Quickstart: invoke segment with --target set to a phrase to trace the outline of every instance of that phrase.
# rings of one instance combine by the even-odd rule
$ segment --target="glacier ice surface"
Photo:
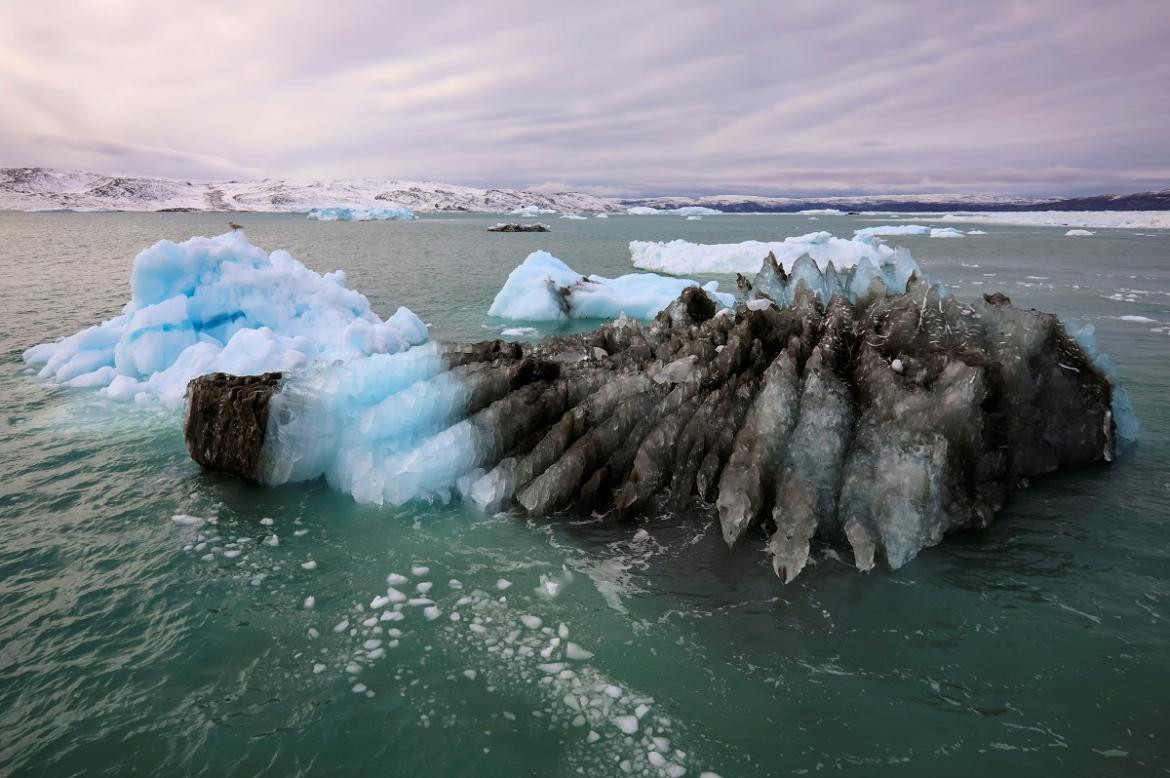
[[[700,285],[694,281],[651,274],[633,273],[610,279],[595,275],[583,276],[546,251],[532,252],[511,274],[489,307],[489,315],[511,320],[550,321],[577,318],[613,319],[624,313],[635,318],[650,319],[676,299],[686,287]],[[722,308],[734,304],[734,295],[718,292],[717,281],[702,286]]]
[[[385,322],[377,316],[364,296],[347,288],[341,270],[321,276],[280,249],[270,254],[251,244],[241,230],[216,237],[195,237],[181,243],[164,240],[141,252],[134,260],[131,283],[132,296],[120,315],[53,342],[40,344],[24,351],[24,361],[41,369],[37,375],[75,387],[93,387],[114,398],[126,400],[157,399],[172,407],[181,404],[188,380],[207,373],[225,372],[243,375],[292,370],[319,361],[348,361],[365,355],[398,352],[428,340],[426,327],[409,309],[401,308]]]

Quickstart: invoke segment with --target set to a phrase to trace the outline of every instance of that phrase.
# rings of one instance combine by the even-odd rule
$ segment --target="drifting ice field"
[[[372,507],[319,483],[260,489],[201,471],[185,455],[176,412],[44,382],[25,370],[23,349],[120,316],[131,295],[131,259],[158,240],[224,233],[224,214],[0,214],[0,271],[9,282],[0,298],[0,385],[6,434],[0,437],[0,633],[6,662],[0,664],[0,772],[92,770],[286,774],[315,767],[363,773],[514,775],[517,762],[539,775],[670,774],[764,775],[832,769],[913,775],[1059,772],[1104,775],[1154,774],[1168,764],[1163,686],[1170,654],[1170,569],[1166,541],[1170,301],[1166,231],[1093,228],[1094,236],[1064,237],[1069,227],[974,225],[986,233],[948,241],[912,234],[889,236],[961,300],[1001,290],[1020,308],[1035,307],[1096,328],[1098,345],[1114,359],[1144,429],[1139,446],[1108,469],[1063,472],[1016,495],[991,531],[953,538],[899,570],[856,575],[831,549],[817,548],[800,578],[782,588],[757,540],[728,551],[716,526],[673,521],[634,526],[497,519],[450,503]],[[552,220],[551,234],[487,235],[493,216],[325,224],[296,215],[233,214],[264,254],[283,248],[319,278],[338,268],[382,322],[403,305],[428,326],[430,340],[524,337],[592,329],[596,320],[505,320],[487,312],[512,271],[532,252],[546,250],[575,271],[613,279],[632,272],[630,241],[724,244],[783,239],[823,230],[844,238],[863,228],[937,222],[872,217],[613,215],[606,219]],[[687,270],[682,277],[734,291],[735,276]]]

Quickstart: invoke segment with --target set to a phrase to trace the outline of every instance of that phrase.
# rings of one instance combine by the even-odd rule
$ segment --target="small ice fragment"
[[[381,646],[382,641],[377,639],[367,639],[363,644],[363,648],[367,650],[372,650],[377,648]]]
[[[449,617],[452,622],[457,622],[461,620],[461,615],[457,612],[452,612]]]
[[[510,721],[516,721],[516,715],[510,711],[504,710],[502,714],[504,718]]]
[[[462,672],[462,674],[470,680],[474,681],[477,676],[477,671],[473,669],[469,669]]]
[[[638,719],[635,716],[625,715],[614,717],[613,724],[624,733],[631,735],[637,732],[639,727]]]
[[[352,688],[353,693],[362,693],[367,691],[367,687],[361,683],[356,683]]]
[[[333,627],[333,631],[336,633],[340,633],[345,631],[349,627],[349,623],[348,619],[344,619]]]
[[[298,529],[294,530],[293,536],[300,537],[308,533],[308,529],[302,529]]]
[[[265,538],[263,542],[266,545],[273,547],[279,546],[279,537],[274,533]]]
[[[558,627],[558,637],[563,640],[567,639],[569,635],[568,627],[564,623],[560,623]]]
[[[317,569],[317,563],[314,559],[301,564],[302,569],[310,571]]]
[[[468,626],[471,632],[478,634],[483,634],[487,629],[481,624],[473,623]]]
[[[264,526],[273,526],[274,522],[272,518],[267,517],[260,519],[260,524]]]
[[[595,654],[570,641],[566,646],[566,655],[569,659],[578,660],[586,660],[592,658]]]
[[[387,590],[386,598],[388,602],[395,603],[404,602],[407,600],[407,596],[399,590],[391,586]]]
[[[649,711],[649,707],[644,704],[639,704],[635,709],[635,716],[640,720]]]
[[[226,558],[235,558],[239,556],[242,552],[238,549],[232,549],[224,551],[223,556]]]
[[[356,663],[351,662],[344,668],[346,673],[351,675],[355,675],[361,672],[362,667]]]
[[[658,751],[649,751],[647,757],[650,764],[657,768],[662,768],[665,764],[665,758]]]
[[[315,674],[319,674],[323,672],[327,669],[325,664],[320,663],[316,663],[313,665],[312,672]]]
[[[204,518],[196,516],[183,514],[176,514],[171,517],[172,522],[182,525],[196,527],[201,525],[205,522]]]
[[[311,639],[317,639],[320,635],[319,631],[316,628],[310,627],[307,632],[308,637]]]
[[[391,586],[398,586],[407,583],[409,579],[406,577],[397,573],[390,573],[387,577],[387,583]]]
[[[681,778],[686,774],[686,769],[681,765],[675,763],[671,763],[666,766],[666,771],[668,778]]]
[[[563,663],[545,663],[543,664],[538,664],[537,668],[543,672],[550,674],[555,674],[561,672],[564,668]]]
[[[496,583],[496,588],[502,591],[507,589],[513,584],[505,578],[499,578]]]
[[[433,586],[433,582],[421,582],[416,586],[416,590],[421,594],[426,594],[430,591]]]
[[[462,590],[463,586],[462,582],[456,579],[451,579],[448,583],[449,588],[455,590]]]
[[[432,621],[436,619],[441,615],[441,610],[436,606],[432,605],[425,608],[423,612],[424,616],[428,621]]]
[[[622,690],[620,687],[613,685],[607,685],[604,690],[606,695],[613,699],[619,699],[622,695]]]
[[[376,596],[370,603],[370,609],[375,610],[380,609],[391,602],[390,598],[386,596]]]
[[[421,576],[425,575],[429,573],[429,567],[420,565],[412,566],[411,571],[412,575],[416,576]]]
[[[538,629],[542,626],[542,621],[539,617],[531,615],[523,615],[519,618],[523,625],[529,629],[534,630]]]
[[[407,605],[414,607],[432,605],[434,601],[429,598],[423,597],[418,597],[416,598],[412,598],[407,601]]]
[[[899,358],[895,358],[891,363],[891,369],[895,372],[901,374],[904,369],[903,361]]]
[[[378,649],[371,650],[367,652],[367,657],[370,659],[379,659],[385,657],[385,650],[382,648],[376,648]]]
[[[657,736],[652,738],[652,741],[656,750],[664,754],[670,752],[670,739],[663,737]]]
[[[306,609],[311,609],[315,607],[316,601],[314,596],[310,595],[304,599],[303,606]]]
[[[588,743],[593,743],[598,741],[601,737],[596,731],[590,730],[585,738]]]

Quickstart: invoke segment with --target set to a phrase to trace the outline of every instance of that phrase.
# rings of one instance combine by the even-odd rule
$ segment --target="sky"
[[[140,2],[136,0],[6,2],[0,9],[0,163],[197,179],[372,177],[619,195],[743,193],[798,196],[869,193],[1068,194],[1140,191],[1170,187],[1170,0],[1088,0],[857,2],[683,2],[365,2]]]

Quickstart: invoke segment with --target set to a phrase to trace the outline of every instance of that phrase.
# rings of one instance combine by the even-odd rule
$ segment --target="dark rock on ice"
[[[492,232],[538,232],[542,233],[552,231],[548,225],[541,223],[524,224],[522,223],[498,223],[486,229]]]
[[[819,269],[800,259],[789,273],[770,258],[755,279],[740,278],[744,303],[720,312],[705,291],[691,287],[647,325],[623,317],[594,331],[531,343],[445,344],[442,368],[464,387],[464,408],[442,424],[476,443],[452,490],[486,511],[509,510],[531,516],[590,513],[621,519],[690,512],[716,516],[729,546],[765,534],[776,574],[789,582],[806,566],[814,537],[851,547],[857,568],[868,571],[880,558],[898,568],[950,531],[987,528],[1013,489],[1054,469],[1112,461],[1117,445],[1112,406],[1114,386],[1053,315],[1015,308],[1002,293],[966,305],[914,272]],[[192,457],[207,466],[260,481],[265,422],[278,377],[235,378],[216,374],[192,381],[186,435]]]
[[[266,434],[270,401],[282,377],[282,373],[267,373],[255,376],[237,376],[213,372],[190,381],[187,394],[187,414],[184,432],[189,455],[196,461],[209,468],[234,474],[253,481],[260,481],[259,470]]]

